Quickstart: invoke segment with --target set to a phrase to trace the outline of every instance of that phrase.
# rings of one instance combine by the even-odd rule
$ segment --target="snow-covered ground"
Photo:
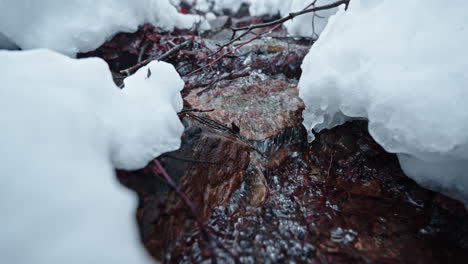
[[[135,217],[137,197],[118,182],[114,173],[114,168],[137,169],[145,166],[150,160],[164,152],[175,150],[179,147],[183,127],[176,113],[183,108],[180,93],[183,83],[172,65],[162,62],[153,62],[125,80],[126,87],[122,90],[114,85],[108,66],[103,60],[97,58],[76,60],[47,50],[29,51],[0,51],[0,146],[1,174],[0,197],[0,206],[2,213],[0,229],[0,255],[3,263],[29,264],[88,263],[152,263],[139,240]]]
[[[405,173],[422,185],[462,200],[468,206],[468,54],[466,50],[468,43],[468,21],[466,17],[468,2],[461,0],[448,1],[396,0],[365,1],[352,0],[348,11],[342,10],[334,16],[316,44],[312,47],[303,64],[303,74],[299,84],[301,96],[306,103],[305,122],[306,129],[318,131],[333,127],[353,118],[365,118],[369,120],[369,132],[389,152],[397,153]]]

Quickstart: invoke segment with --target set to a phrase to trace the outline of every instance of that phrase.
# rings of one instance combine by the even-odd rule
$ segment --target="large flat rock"
[[[234,123],[240,130],[239,134],[249,140],[261,141],[276,135],[285,129],[300,126],[302,121],[301,112],[304,106],[301,100],[298,96],[297,83],[295,80],[277,80],[269,78],[265,75],[259,74],[252,74],[252,75],[238,78],[234,80],[227,80],[221,81],[211,86],[192,90],[184,99],[194,108],[201,109],[213,109],[213,111],[201,114],[204,116],[230,126]]]

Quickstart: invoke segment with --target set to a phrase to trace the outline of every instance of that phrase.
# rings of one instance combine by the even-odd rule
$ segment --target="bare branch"
[[[344,4],[348,7],[350,0],[342,0],[326,5],[310,8],[310,7],[314,5],[316,1],[314,1],[301,11],[292,13],[285,17],[271,22],[259,24],[236,28],[232,28],[233,33],[232,39],[227,43],[221,46],[219,50],[211,55],[212,56],[224,51],[226,52],[207,64],[187,74],[188,77],[202,70],[215,64],[230,54],[244,46],[259,38],[263,35],[280,27],[283,23],[296,17],[305,14],[318,11],[325,10],[337,7]],[[230,48],[230,45],[244,37],[254,29],[261,28],[266,28],[271,26],[272,28],[263,32],[257,34],[249,40],[234,47],[235,48]],[[243,31],[247,31],[235,38],[235,33],[238,31]]]
[[[165,53],[159,57],[153,56],[147,59],[142,61],[131,67],[120,71],[121,74],[126,74],[127,76],[131,74],[133,72],[146,65],[152,61],[155,60],[163,60],[169,57],[175,53],[188,46],[192,43],[192,40],[188,40],[176,46],[175,46]]]
[[[242,27],[234,28],[231,29],[234,31],[241,31],[245,30],[249,31],[258,28],[263,28],[278,25],[276,24],[281,24],[298,16],[309,13],[318,11],[325,10],[337,7],[343,4],[347,7],[349,4],[350,0],[342,0],[330,4],[311,8],[307,9],[297,12],[289,13],[289,15],[280,19],[266,23],[259,24]]]

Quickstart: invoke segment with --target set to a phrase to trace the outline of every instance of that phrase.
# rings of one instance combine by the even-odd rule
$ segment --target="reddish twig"
[[[192,158],[179,157],[168,154],[164,154],[161,156],[171,159],[179,160],[184,162],[199,163],[214,165],[219,165],[220,163],[213,162],[204,160],[190,159]]]
[[[244,46],[259,38],[262,35],[256,35],[256,36],[249,40],[239,45],[232,49],[229,48],[229,46],[227,47],[228,51],[216,59],[205,65],[189,73],[187,76],[190,76],[208,67],[211,67],[218,62],[228,55],[231,54]],[[282,24],[279,24],[270,30],[274,30],[278,28]],[[226,49],[226,47],[222,49],[222,50]]]
[[[328,168],[327,173],[327,178],[329,178],[331,171],[331,169],[334,157],[334,152],[332,152],[331,157],[330,159]]]
[[[241,39],[245,36],[251,33],[255,35],[260,36],[270,31],[268,30],[261,33],[255,33],[251,31],[256,28],[253,26],[265,25],[263,24],[256,24],[258,25],[253,25],[244,27],[240,29],[238,28],[232,28],[233,34],[230,41],[226,43],[223,45],[221,45],[219,50],[213,54],[209,55],[212,56],[222,51],[223,48],[228,46]],[[314,5],[316,5],[315,4],[317,0],[314,0],[314,1],[304,8],[303,10],[305,10]],[[235,38],[237,31],[243,31],[241,30],[246,30],[245,32],[240,35],[236,37]],[[284,22],[279,23],[275,23],[271,22],[274,23],[270,26],[273,26],[277,24],[283,24]],[[273,31],[274,29],[270,30]]]
[[[313,12],[334,8],[344,4],[348,6],[350,0],[342,0],[326,5],[310,8],[309,7],[314,5],[316,1],[314,1],[301,11],[291,13],[287,16],[277,20],[271,22],[253,25],[242,27],[232,28],[233,32],[233,39],[227,43],[221,46],[219,50],[212,55],[225,51],[222,55],[203,66],[189,73],[187,76],[190,76],[196,73],[201,71],[206,68],[211,67],[220,61],[225,57],[241,48],[246,45],[259,38],[263,35],[268,32],[273,31],[280,27],[283,23],[296,17],[302,15]],[[268,27],[272,27],[272,28],[261,33],[255,34],[255,36],[249,40],[239,45],[234,48],[230,48],[230,45],[244,37],[254,29],[261,28],[265,28]],[[235,38],[234,38],[236,31],[243,31],[247,31]]]
[[[179,115],[184,114],[190,112],[196,112],[203,113],[208,112],[212,112],[216,109],[200,110],[202,109],[185,109],[183,110],[178,113]]]
[[[243,72],[237,73],[226,73],[215,79],[214,80],[207,83],[199,83],[184,87],[186,89],[191,89],[207,87],[197,93],[197,96],[199,96],[212,88],[214,84],[224,80],[231,80],[247,76],[251,73],[247,71]]]

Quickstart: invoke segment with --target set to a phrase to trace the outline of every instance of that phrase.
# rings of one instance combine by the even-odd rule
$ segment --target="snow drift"
[[[307,129],[317,131],[333,127],[353,118],[365,118],[369,120],[369,132],[389,152],[397,153],[404,172],[422,185],[447,194],[468,203],[468,56],[466,50],[468,41],[466,13],[468,2],[461,0],[447,1],[397,0],[364,1],[352,0],[348,11],[341,10],[332,18],[319,40],[311,49],[303,64],[303,75],[299,83],[300,95],[305,102],[304,123]]]
[[[98,58],[77,60],[46,50],[27,51],[0,51],[0,146],[1,174],[0,197],[0,206],[2,213],[0,229],[0,254],[3,263],[31,264],[136,263],[152,263],[139,241],[135,218],[136,197],[117,182],[113,168],[138,169],[163,152],[175,150],[179,147],[183,127],[176,113],[183,108],[180,93],[183,83],[172,65],[161,62],[153,62],[125,80],[126,87],[122,90],[115,86],[106,63]]]
[[[87,52],[95,49],[118,32],[135,32],[139,25],[149,23],[172,32],[174,27],[185,28],[191,27],[200,18],[192,15],[183,15],[177,12],[176,8],[170,4],[169,0],[101,0],[97,1],[91,0],[13,0],[0,0],[0,31],[11,41],[23,49],[48,48],[73,57],[77,52]],[[0,37],[0,48],[3,41]]]

